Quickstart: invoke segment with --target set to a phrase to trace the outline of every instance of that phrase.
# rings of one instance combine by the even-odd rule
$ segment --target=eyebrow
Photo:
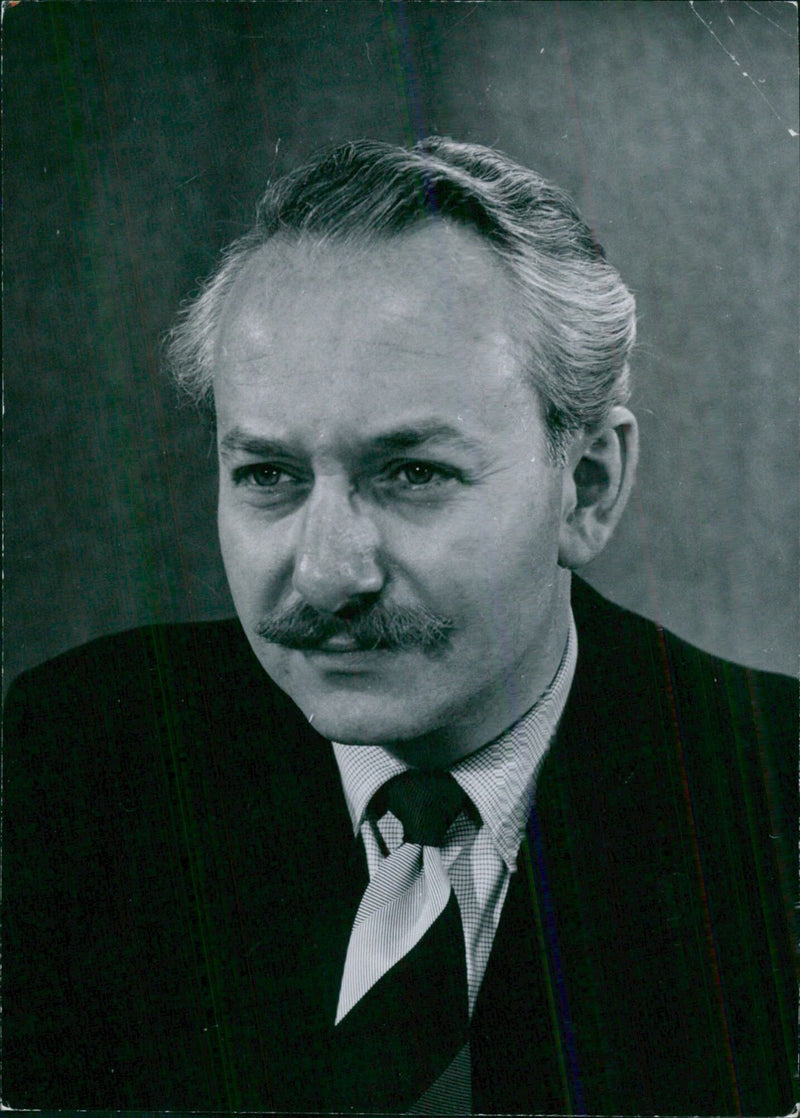
[[[398,452],[411,450],[431,442],[440,442],[455,443],[473,450],[481,449],[476,441],[453,425],[436,421],[432,421],[413,426],[403,427],[380,434],[370,441],[370,445],[376,450],[386,452]]]
[[[223,455],[244,452],[255,456],[268,457],[277,453],[286,453],[287,447],[281,440],[269,439],[248,431],[244,428],[235,426],[221,439],[219,445],[220,451]]]
[[[365,448],[368,453],[398,453],[413,450],[432,442],[443,442],[459,445],[471,451],[483,451],[478,442],[453,425],[433,420],[386,431],[369,440]],[[220,441],[221,454],[246,453],[256,456],[268,457],[277,453],[287,453],[290,449],[283,440],[264,437],[235,425]]]

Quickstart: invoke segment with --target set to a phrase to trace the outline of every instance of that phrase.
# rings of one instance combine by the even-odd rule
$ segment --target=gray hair
[[[431,136],[408,149],[374,141],[353,142],[338,147],[271,184],[258,205],[255,227],[224,250],[218,266],[195,297],[185,305],[167,339],[167,365],[180,390],[213,415],[213,372],[216,335],[226,298],[253,252],[275,237],[353,240],[396,235],[428,219],[446,219],[473,229],[502,262],[520,301],[519,329],[527,373],[542,401],[551,449],[559,459],[572,433],[601,425],[613,405],[626,401],[629,393],[629,355],[635,339],[635,300],[614,268],[606,262],[604,251],[566,193],[491,148]]]

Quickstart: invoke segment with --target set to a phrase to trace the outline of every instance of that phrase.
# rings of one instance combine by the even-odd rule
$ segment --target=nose
[[[301,512],[302,520],[293,573],[293,588],[305,602],[321,611],[335,613],[379,593],[384,585],[385,577],[379,557],[379,533],[373,520],[361,505],[357,494],[349,491],[344,483],[325,479],[317,481]]]

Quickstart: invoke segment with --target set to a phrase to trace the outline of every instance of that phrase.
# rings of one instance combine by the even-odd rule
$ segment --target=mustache
[[[359,651],[399,651],[413,649],[429,652],[440,650],[447,644],[453,627],[452,620],[420,607],[387,607],[377,604],[356,612],[345,614],[324,613],[306,603],[299,603],[284,609],[274,611],[261,620],[255,628],[257,635],[265,641],[295,650],[308,651],[321,650],[329,638],[343,636],[354,643]]]

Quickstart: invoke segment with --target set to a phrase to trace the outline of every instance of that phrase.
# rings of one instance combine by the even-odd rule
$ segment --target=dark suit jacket
[[[361,842],[354,840],[331,749],[261,670],[235,621],[139,630],[95,642],[22,676],[8,698],[5,751],[4,1100],[12,1106],[290,1110],[360,1109],[363,1099],[340,1096],[329,1056],[330,1031],[350,925],[367,877]],[[471,1029],[476,1110],[600,1114],[780,1114],[792,1107],[795,1052],[795,965],[788,916],[794,880],[796,689],[792,682],[715,660],[575,583],[574,604],[580,645],[577,673],[557,739],[543,766],[527,837],[507,899]]]

